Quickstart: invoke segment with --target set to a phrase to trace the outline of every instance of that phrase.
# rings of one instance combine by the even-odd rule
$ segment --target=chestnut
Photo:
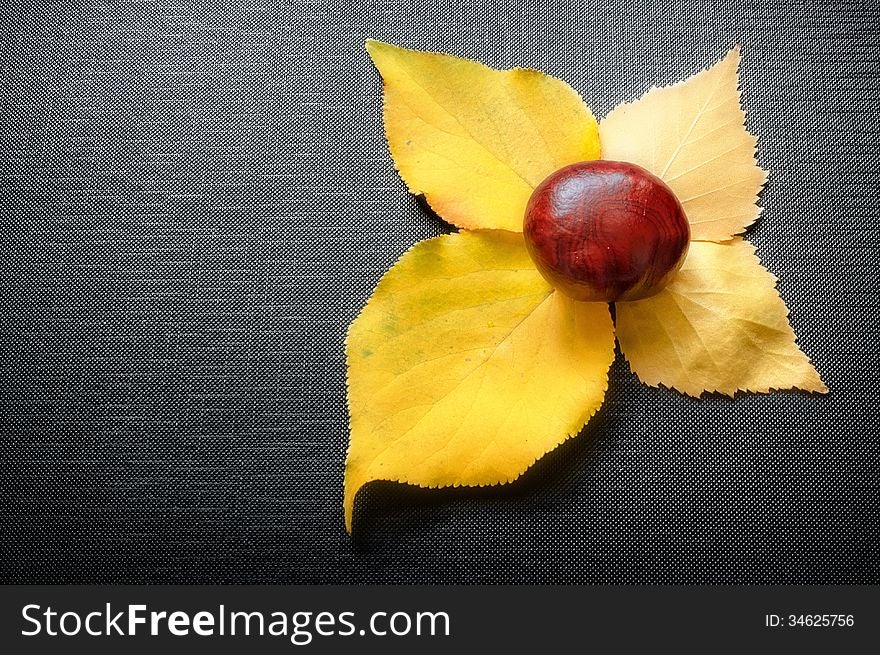
[[[583,301],[600,301],[635,300],[655,294],[666,285],[683,263],[690,239],[689,225],[681,204],[669,187],[659,178],[643,168],[632,163],[606,160],[595,160],[572,164],[553,173],[536,188],[530,198],[524,215],[524,233],[526,245],[538,269],[549,283],[569,297]]]

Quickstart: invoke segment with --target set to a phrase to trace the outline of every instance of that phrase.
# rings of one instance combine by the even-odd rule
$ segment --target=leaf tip
[[[728,51],[718,64],[714,67],[725,72],[732,70],[732,74],[736,76],[738,75],[741,59],[741,46],[737,43]],[[737,80],[737,91],[739,91],[739,84]]]
[[[364,43],[365,48],[368,53],[372,54],[378,50],[391,45],[387,43],[376,39],[371,38],[367,38]]]
[[[357,494],[364,485],[364,480],[352,480],[349,466],[347,463],[344,484],[344,494],[343,505],[345,530],[349,535],[353,535],[353,514],[354,506]]]
[[[380,58],[393,52],[403,50],[402,48],[389,43],[374,39],[368,38],[364,43],[366,51],[374,63],[378,68]]]
[[[828,387],[822,379],[820,374],[811,361],[807,361],[810,369],[807,375],[808,379],[805,383],[795,385],[795,387],[807,392],[825,395],[831,392]]]

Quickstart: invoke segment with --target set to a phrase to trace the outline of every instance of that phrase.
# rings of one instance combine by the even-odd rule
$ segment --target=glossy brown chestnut
[[[634,300],[650,296],[661,290],[681,266],[687,252],[690,236],[689,225],[680,202],[664,182],[646,170],[632,163],[602,160],[574,163],[553,173],[535,189],[527,206],[524,219],[524,234],[527,247],[539,271],[557,289],[576,300],[599,301]]]

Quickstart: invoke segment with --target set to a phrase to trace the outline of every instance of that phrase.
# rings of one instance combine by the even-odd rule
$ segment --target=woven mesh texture
[[[585,1],[580,3],[368,0],[362,2],[129,0],[76,3],[16,0],[2,9],[2,38],[0,387],[2,391],[0,577],[5,582],[269,582],[880,583],[880,452],[876,432],[878,396],[877,123],[880,6],[871,2]],[[342,530],[342,470],[348,440],[343,335],[382,273],[413,243],[447,229],[408,193],[393,169],[381,129],[381,82],[362,47],[366,37],[476,58],[494,67],[532,66],[572,83],[599,116],[652,86],[674,82],[717,60],[734,43],[743,44],[743,99],[770,183],[762,196],[763,216],[747,235],[778,282],[800,342],[832,390],[826,398],[796,393],[695,400],[640,384],[618,355],[605,405],[588,427],[507,488],[427,491],[384,482],[367,487],[359,498],[353,540]]]

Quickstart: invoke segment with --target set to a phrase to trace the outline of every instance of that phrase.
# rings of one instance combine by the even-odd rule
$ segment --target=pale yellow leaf
[[[550,288],[534,267],[519,233],[496,230],[459,233],[421,242],[404,255],[381,280],[365,308],[350,327],[346,345],[351,438],[345,473],[344,518],[350,531],[355,495],[366,482],[390,479],[428,487],[459,485],[489,485],[511,481],[570,435],[576,434],[601,405],[607,385],[607,372],[614,355],[613,327],[606,304],[573,302]]]
[[[737,47],[715,66],[673,86],[653,89],[633,103],[619,105],[601,122],[599,130],[603,159],[627,161],[640,165],[663,179],[681,201],[690,223],[693,240],[724,241],[741,232],[757,218],[760,212],[755,201],[768,176],[755,162],[756,138],[744,128],[745,115],[740,106],[737,71],[740,55]]]
[[[444,219],[462,228],[497,228],[521,232],[524,210],[533,188],[554,171],[576,161],[595,159],[600,155],[596,120],[576,92],[563,82],[532,69],[495,70],[472,61],[447,55],[402,49],[386,43],[369,40],[366,48],[384,80],[384,120],[390,151],[400,175],[414,194],[422,194],[433,209]]]
[[[753,246],[739,237],[726,243],[692,242],[684,265],[672,282],[659,294],[640,301],[617,303],[616,308],[616,326],[618,342],[632,369],[644,383],[655,386],[662,385],[699,397],[704,391],[715,391],[732,396],[738,390],[758,392],[794,388],[825,393],[827,389],[807,357],[795,344],[795,335],[787,320],[788,310],[775,289],[776,278],[760,264]]]

